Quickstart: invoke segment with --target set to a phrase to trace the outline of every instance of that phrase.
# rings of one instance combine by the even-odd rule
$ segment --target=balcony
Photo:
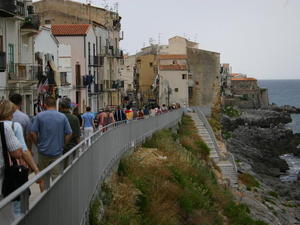
[[[18,15],[19,16],[24,16],[25,14],[25,6],[24,1],[18,0],[1,0],[0,3],[0,17],[13,17]]]
[[[6,52],[1,52],[0,50],[0,72],[4,72],[6,69]]]
[[[99,55],[97,56],[89,56],[89,66],[98,67],[102,67],[104,63],[104,57]]]
[[[28,15],[30,16],[26,17],[24,22],[22,26],[21,25],[21,30],[23,35],[26,34],[33,34],[33,35],[38,33],[39,28],[40,24],[40,19],[38,15]]]
[[[115,57],[119,59],[123,59],[123,51],[119,49],[116,49],[115,52]]]
[[[103,92],[103,84],[94,84],[94,93],[98,93]]]
[[[17,64],[13,64],[9,63],[7,68],[8,72],[8,80],[10,83],[25,82],[38,82],[39,77],[41,69],[39,65],[27,64],[23,64],[19,63]]]

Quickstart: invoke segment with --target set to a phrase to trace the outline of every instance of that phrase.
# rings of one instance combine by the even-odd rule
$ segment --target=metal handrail
[[[220,156],[218,157],[222,156],[220,154],[220,150],[216,140],[216,138],[211,126],[210,125],[206,117],[200,109],[196,107],[194,107],[195,110],[200,119],[204,124],[212,139],[213,143],[218,155]]]
[[[193,107],[193,108],[196,112],[199,117],[202,121],[207,129],[212,139],[218,154],[220,157],[220,150],[216,140],[216,137],[212,128],[203,112],[197,107]],[[227,159],[232,162],[233,165],[236,172],[237,172],[237,167],[234,156],[232,153],[228,152],[229,157],[228,155]]]
[[[90,148],[96,141],[110,132],[116,129],[121,128],[126,125],[132,123],[137,124],[140,120],[133,120],[131,121],[121,121],[108,125],[97,131],[93,133],[93,135],[81,141],[79,144],[63,155],[50,165],[32,178],[4,199],[0,201],[0,211],[15,199],[16,197],[21,196],[21,215],[10,224],[19,224],[24,218],[30,210],[38,204],[47,193],[67,172],[82,156],[88,152]],[[164,113],[148,119],[144,119],[144,121],[153,119],[154,125],[152,129],[138,136],[134,137],[135,139],[133,140],[129,137],[129,143],[126,144],[118,154],[111,158],[108,158],[109,165],[108,165],[100,176],[104,178],[108,173],[114,163],[122,156],[125,151],[135,146],[136,144],[141,142],[158,130],[170,125],[175,122],[177,123],[181,117],[182,109],[180,112],[175,118],[177,119],[168,122],[168,124],[159,124],[159,118],[164,115],[170,113]],[[29,196],[27,191],[31,186],[42,178],[45,182],[45,191],[41,193],[39,197],[35,199],[29,207]],[[60,175],[50,183],[50,171],[57,166],[64,163],[64,162],[71,157],[69,163],[65,169],[61,171]],[[177,114],[178,110],[175,111]]]
[[[235,173],[236,172],[238,172],[237,166],[235,160],[235,158],[233,154],[229,152],[229,155],[231,160],[230,160],[234,166]]]

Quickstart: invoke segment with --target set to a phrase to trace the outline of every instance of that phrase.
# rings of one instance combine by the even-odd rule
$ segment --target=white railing
[[[145,140],[158,130],[175,126],[181,120],[182,110],[176,110],[171,112],[141,120],[125,121],[118,122],[105,127],[104,132],[100,131],[95,132],[91,137],[86,139],[46,168],[0,202],[0,224],[15,225],[19,224],[26,225],[80,225],[86,223],[87,214],[90,202],[97,191],[100,185],[123,155],[126,152]],[[34,197],[28,195],[28,190],[42,177],[45,182],[45,191]],[[17,196],[21,196],[21,215],[17,217],[11,214],[13,201]],[[57,166],[63,166],[67,160],[68,165],[54,181],[50,177],[50,173],[53,168]]]

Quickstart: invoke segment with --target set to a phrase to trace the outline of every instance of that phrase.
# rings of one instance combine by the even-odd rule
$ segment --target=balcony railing
[[[89,66],[98,67],[102,67],[104,63],[104,57],[100,55],[96,56],[89,56]]]
[[[21,28],[22,29],[30,29],[39,30],[40,23],[40,19],[38,15],[34,15],[34,14],[32,15],[28,15],[30,16],[26,17],[24,22]]]
[[[16,15],[23,16],[25,15],[25,6],[24,1],[18,0],[1,0],[0,3],[0,16],[7,17],[12,17]]]
[[[42,67],[40,65],[28,64],[19,64],[21,63],[15,64],[9,63],[8,66],[8,80],[11,81],[38,81],[39,77],[40,71],[42,71],[40,67]]]
[[[115,57],[121,59],[123,58],[123,51],[119,49],[116,49],[115,53]]]
[[[4,72],[6,69],[6,53],[4,52],[0,52],[0,72]]]

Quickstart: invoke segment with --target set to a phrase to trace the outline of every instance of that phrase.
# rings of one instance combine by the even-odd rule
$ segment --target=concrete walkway
[[[198,131],[199,136],[201,136],[202,140],[207,144],[210,149],[210,158],[217,164],[221,171],[223,179],[229,181],[230,186],[233,187],[237,187],[238,181],[236,168],[234,164],[234,159],[229,158],[232,156],[227,152],[223,153],[221,153],[221,152],[214,135],[211,132],[211,128],[206,119],[204,115],[198,115],[198,113],[189,113],[189,114],[193,120]]]

